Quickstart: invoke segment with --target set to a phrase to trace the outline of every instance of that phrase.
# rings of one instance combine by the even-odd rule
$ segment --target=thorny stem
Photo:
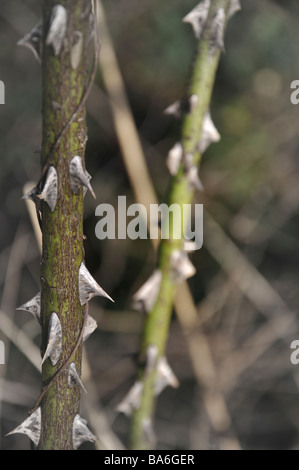
[[[146,318],[139,361],[138,380],[142,382],[142,393],[139,406],[133,413],[131,425],[131,448],[139,450],[151,448],[154,444],[150,430],[155,404],[154,388],[156,376],[156,366],[159,359],[164,355],[168,334],[177,283],[174,278],[171,263],[172,254],[177,250],[181,251],[183,247],[183,237],[184,229],[182,220],[175,220],[175,214],[169,224],[170,232],[169,239],[162,240],[160,245],[158,266],[162,274],[162,281],[156,302]],[[206,24],[202,34],[198,41],[191,79],[187,96],[188,100],[193,95],[197,96],[197,104],[183,115],[181,134],[181,142],[183,150],[183,157],[177,174],[172,179],[169,194],[168,203],[169,207],[174,203],[179,204],[182,212],[183,204],[191,204],[194,196],[194,190],[190,186],[186,173],[186,157],[192,158],[192,165],[199,165],[202,156],[198,150],[198,144],[201,138],[202,127],[205,113],[209,108],[212,92],[221,51],[218,49],[211,53],[212,25],[215,14],[221,7],[225,11],[225,25],[229,15],[230,0],[213,0],[211,4]],[[156,348],[157,354],[154,366],[148,369],[146,358],[149,346]],[[181,239],[172,238],[173,229],[178,229],[180,223]]]
[[[71,363],[81,344],[83,339],[84,331],[87,322],[88,314],[88,302],[85,307],[84,319],[80,334],[78,338],[77,342],[69,358],[68,359],[55,374],[51,379],[50,381],[43,389],[36,401],[33,408],[30,410],[29,414],[30,414],[34,413],[40,404],[44,396],[48,391],[53,384],[63,372],[65,372],[68,367]]]
[[[49,153],[49,154],[45,163],[43,166],[39,180],[37,184],[40,184],[51,164],[52,160],[61,140],[72,124],[84,108],[86,104],[87,99],[89,95],[96,76],[97,68],[98,65],[100,48],[98,38],[98,31],[95,25],[94,32],[94,41],[95,51],[92,70],[90,76],[89,80],[86,87],[80,102],[69,120],[65,125],[61,131]],[[95,0],[94,5],[94,15],[96,19],[97,2]]]
[[[55,367],[48,358],[43,365],[43,390],[35,405],[34,410],[41,402],[41,413],[42,417],[40,441],[38,448],[42,450],[67,450],[73,449],[72,433],[74,418],[79,413],[80,391],[78,387],[68,388],[67,374],[63,374],[71,361],[75,363],[78,373],[81,373],[82,339],[88,313],[87,306],[83,317],[79,299],[78,280],[79,268],[84,258],[83,241],[83,197],[82,189],[78,195],[74,195],[70,188],[69,166],[71,159],[77,154],[84,160],[86,139],[85,104],[95,76],[98,59],[97,33],[95,36],[95,54],[93,67],[87,86],[86,81],[90,5],[90,0],[60,0],[60,4],[66,8],[68,15],[68,23],[66,35],[67,43],[71,45],[75,33],[80,31],[84,39],[80,62],[76,70],[71,67],[69,51],[63,49],[59,55],[55,56],[51,47],[46,47],[44,36],[42,65],[43,79],[43,130],[41,183],[51,165],[55,166],[58,177],[58,197],[55,209],[52,213],[45,202],[42,207],[42,219],[43,247],[41,273],[41,287],[42,352],[44,353],[48,339],[48,322],[53,311],[58,315],[62,329],[62,352]],[[53,8],[58,3],[53,0],[44,0],[44,25],[46,34]]]

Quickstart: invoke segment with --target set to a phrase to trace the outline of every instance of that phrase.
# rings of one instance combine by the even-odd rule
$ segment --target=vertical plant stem
[[[152,420],[155,404],[154,390],[157,362],[164,354],[177,284],[174,278],[171,260],[174,252],[183,250],[183,239],[184,227],[182,218],[177,218],[175,211],[169,224],[170,230],[169,239],[162,240],[160,245],[158,266],[162,274],[162,279],[159,294],[151,311],[148,315],[145,324],[139,362],[138,380],[142,383],[142,391],[140,405],[133,413],[131,427],[131,448],[136,449],[149,449],[153,444],[149,438],[148,427]],[[230,0],[213,0],[211,4],[205,27],[198,41],[190,83],[187,93],[187,99],[190,103],[190,98],[196,96],[196,103],[184,114],[182,122],[181,139],[183,154],[181,163],[177,173],[172,180],[168,200],[168,205],[179,204],[182,215],[184,204],[191,204],[194,195],[194,191],[189,183],[186,171],[186,163],[187,157],[193,166],[200,163],[201,155],[197,148],[201,138],[202,128],[205,114],[209,108],[212,92],[221,51],[217,48],[211,52],[214,39],[214,32],[213,25],[215,16],[219,9],[223,9],[226,24],[229,14]],[[147,354],[150,348],[154,347],[157,352],[154,365],[149,368],[147,362]],[[174,237],[174,230],[180,233],[181,237]]]
[[[46,37],[53,8],[58,3],[53,0],[44,0],[43,17],[44,27],[42,71],[43,98],[43,119],[42,168],[49,163],[49,156],[52,151],[51,164],[56,170],[58,177],[58,196],[55,209],[52,213],[46,202],[42,202],[42,223],[43,243],[41,273],[41,310],[42,332],[42,355],[46,351],[48,340],[48,325],[51,314],[55,312],[60,320],[62,331],[62,352],[57,363],[54,367],[49,359],[44,362],[42,370],[42,379],[43,387],[47,386],[56,373],[70,357],[75,347],[83,325],[83,314],[79,299],[78,273],[80,265],[84,258],[83,247],[83,196],[82,188],[77,196],[73,194],[70,186],[69,165],[72,158],[78,154],[84,162],[85,147],[87,136],[84,105],[66,129],[65,125],[69,122],[79,106],[85,91],[88,66],[87,59],[87,48],[89,36],[89,17],[91,5],[90,0],[60,0],[60,4],[67,9],[68,19],[65,44],[69,47],[63,47],[61,53],[55,56],[52,47],[45,44]],[[79,413],[80,391],[78,387],[69,388],[66,372],[56,378],[43,398],[41,405],[42,422],[39,449],[64,450],[73,449],[72,432],[74,417]],[[82,34],[84,39],[80,62],[77,68],[73,70],[70,57],[70,49],[77,31]],[[82,344],[73,358],[77,371],[81,373]],[[55,144],[59,137],[59,145]]]

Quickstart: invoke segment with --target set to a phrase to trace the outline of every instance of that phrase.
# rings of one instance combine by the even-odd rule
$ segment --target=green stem
[[[157,352],[156,363],[164,355],[177,284],[174,279],[171,264],[171,259],[174,251],[183,249],[183,225],[182,218],[177,219],[174,212],[173,219],[170,223],[170,235],[169,239],[162,240],[160,245],[158,266],[162,274],[162,280],[159,293],[155,303],[145,322],[139,365],[138,379],[143,385],[140,405],[133,413],[131,427],[131,449],[149,449],[152,445],[145,431],[145,424],[151,422],[154,411],[155,404],[154,387],[156,375],[156,366],[148,370],[146,362],[146,356],[149,346],[154,346]],[[195,57],[191,79],[187,95],[187,99],[194,95],[197,97],[197,103],[183,117],[181,135],[181,142],[183,150],[183,157],[177,175],[172,178],[168,202],[169,207],[174,203],[179,205],[182,213],[184,204],[191,204],[194,196],[194,191],[190,186],[186,174],[186,156],[191,156],[192,164],[199,165],[202,156],[198,151],[198,144],[201,138],[202,127],[205,114],[209,108],[221,51],[217,49],[211,54],[212,25],[215,14],[220,8],[224,8],[227,23],[230,0],[214,0],[211,5],[205,28],[198,42]],[[182,236],[178,239],[172,237],[172,228],[176,226],[176,231],[179,223]]]

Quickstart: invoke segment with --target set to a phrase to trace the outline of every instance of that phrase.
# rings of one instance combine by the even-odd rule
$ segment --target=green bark
[[[41,268],[41,292],[42,356],[48,343],[48,324],[50,316],[54,311],[58,315],[62,328],[62,352],[57,364],[54,368],[48,358],[43,365],[42,372],[43,387],[47,386],[55,374],[69,358],[76,345],[83,325],[83,311],[79,301],[78,273],[80,265],[84,258],[83,241],[83,193],[81,188],[79,195],[73,195],[70,184],[69,165],[74,156],[79,155],[83,162],[87,137],[84,105],[70,125],[66,127],[81,102],[86,87],[88,66],[86,53],[89,33],[89,15],[91,7],[91,0],[60,0],[60,4],[67,8],[68,20],[65,45],[59,55],[55,56],[52,46],[45,46],[45,40],[53,7],[58,3],[53,0],[44,0],[43,7],[44,31],[42,69],[42,102],[43,124],[42,149],[42,168],[49,163],[49,157],[58,174],[58,197],[55,209],[52,213],[47,204],[42,202],[42,222],[43,246]],[[67,372],[57,377],[43,398],[41,403],[42,423],[39,450],[73,450],[72,435],[73,420],[79,411],[80,401],[80,391],[78,387],[68,387]],[[78,68],[72,70],[69,47],[72,43],[75,31],[81,32],[84,38],[82,55]],[[78,349],[73,360],[80,375],[81,369],[82,345]],[[55,144],[60,135],[59,144]]]

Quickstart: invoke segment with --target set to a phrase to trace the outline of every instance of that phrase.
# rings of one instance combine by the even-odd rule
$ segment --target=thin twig
[[[12,321],[4,312],[0,310],[0,329],[5,336],[17,347],[34,366],[40,372],[40,352],[38,347],[24,334],[22,330],[17,327]]]

